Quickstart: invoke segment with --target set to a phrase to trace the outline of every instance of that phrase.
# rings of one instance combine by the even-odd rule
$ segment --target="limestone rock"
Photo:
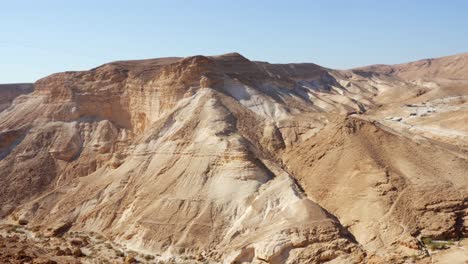
[[[169,260],[189,259],[219,263],[401,263],[415,253],[426,261],[418,240],[423,236],[439,239],[453,239],[466,236],[468,202],[467,155],[467,56],[463,55],[400,65],[367,67],[343,71],[329,69],[313,64],[273,64],[251,61],[236,52],[223,55],[112,62],[87,71],[57,73],[35,82],[34,91],[24,88],[0,99],[0,219],[49,229],[52,241],[71,231],[99,232],[115,242],[137,251],[156,253]],[[77,249],[59,250],[55,252],[58,258],[82,255]],[[127,256],[126,261],[133,264],[137,259]],[[72,246],[86,246],[76,240]],[[0,94],[10,94],[0,87]]]

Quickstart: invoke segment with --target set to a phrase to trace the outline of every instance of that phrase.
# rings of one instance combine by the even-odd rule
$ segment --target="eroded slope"
[[[45,232],[99,232],[130,250],[158,254],[160,260],[189,258],[193,260],[231,263],[305,263],[402,262],[411,255],[427,261],[427,252],[421,238],[452,239],[466,236],[467,195],[466,86],[460,69],[449,70],[446,62],[431,61],[431,68],[399,65],[343,71],[327,69],[314,64],[272,64],[250,61],[237,53],[211,57],[202,56],[115,62],[88,71],[57,73],[36,82],[34,92],[17,98],[10,107],[0,113],[0,216],[7,222],[18,222]],[[456,74],[456,80],[444,72]],[[465,65],[457,60],[454,65]]]

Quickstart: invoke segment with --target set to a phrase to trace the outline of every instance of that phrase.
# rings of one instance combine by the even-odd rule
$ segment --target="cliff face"
[[[66,227],[73,231],[99,232],[130,249],[161,254],[161,259],[180,257],[229,263],[308,263],[332,260],[345,263],[387,260],[403,255],[423,254],[416,238],[422,235],[435,238],[454,238],[465,234],[467,185],[466,126],[452,125],[443,133],[432,125],[443,117],[464,120],[466,112],[466,87],[462,80],[449,87],[446,80],[418,80],[372,70],[335,71],[312,64],[272,64],[250,61],[238,53],[218,56],[158,59],[109,63],[88,71],[58,73],[36,81],[33,92],[16,98],[10,107],[0,111],[0,215],[5,221],[21,221],[42,230]],[[406,112],[409,104],[419,107],[415,114]]]

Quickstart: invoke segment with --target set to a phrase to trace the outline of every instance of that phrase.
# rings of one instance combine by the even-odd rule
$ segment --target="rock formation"
[[[466,236],[468,215],[468,58],[466,54],[393,66],[378,65],[343,71],[329,69],[313,64],[273,64],[251,61],[236,52],[219,56],[201,56],[113,62],[87,71],[57,73],[37,81],[32,92],[10,89],[0,103],[0,216],[7,223],[20,223],[57,236],[70,232],[97,232],[128,250],[158,254],[160,260],[224,263],[402,263],[411,256],[422,263],[427,259],[427,245],[421,242],[425,238],[436,240],[458,239]]]

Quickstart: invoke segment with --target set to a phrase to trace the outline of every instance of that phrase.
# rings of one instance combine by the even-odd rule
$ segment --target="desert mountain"
[[[40,234],[60,236],[77,232],[102,235],[125,250],[155,255],[158,261],[228,263],[402,263],[409,258],[425,264],[433,252],[428,241],[459,239],[467,235],[468,208],[468,58],[465,54],[398,65],[379,65],[341,71],[310,64],[275,64],[251,61],[236,52],[219,56],[201,56],[113,62],[87,71],[57,73],[37,81],[32,92],[27,86],[0,88],[0,217],[5,224],[22,224]],[[85,249],[89,254],[83,262],[93,262],[90,249]],[[117,254],[114,261],[124,261]]]

